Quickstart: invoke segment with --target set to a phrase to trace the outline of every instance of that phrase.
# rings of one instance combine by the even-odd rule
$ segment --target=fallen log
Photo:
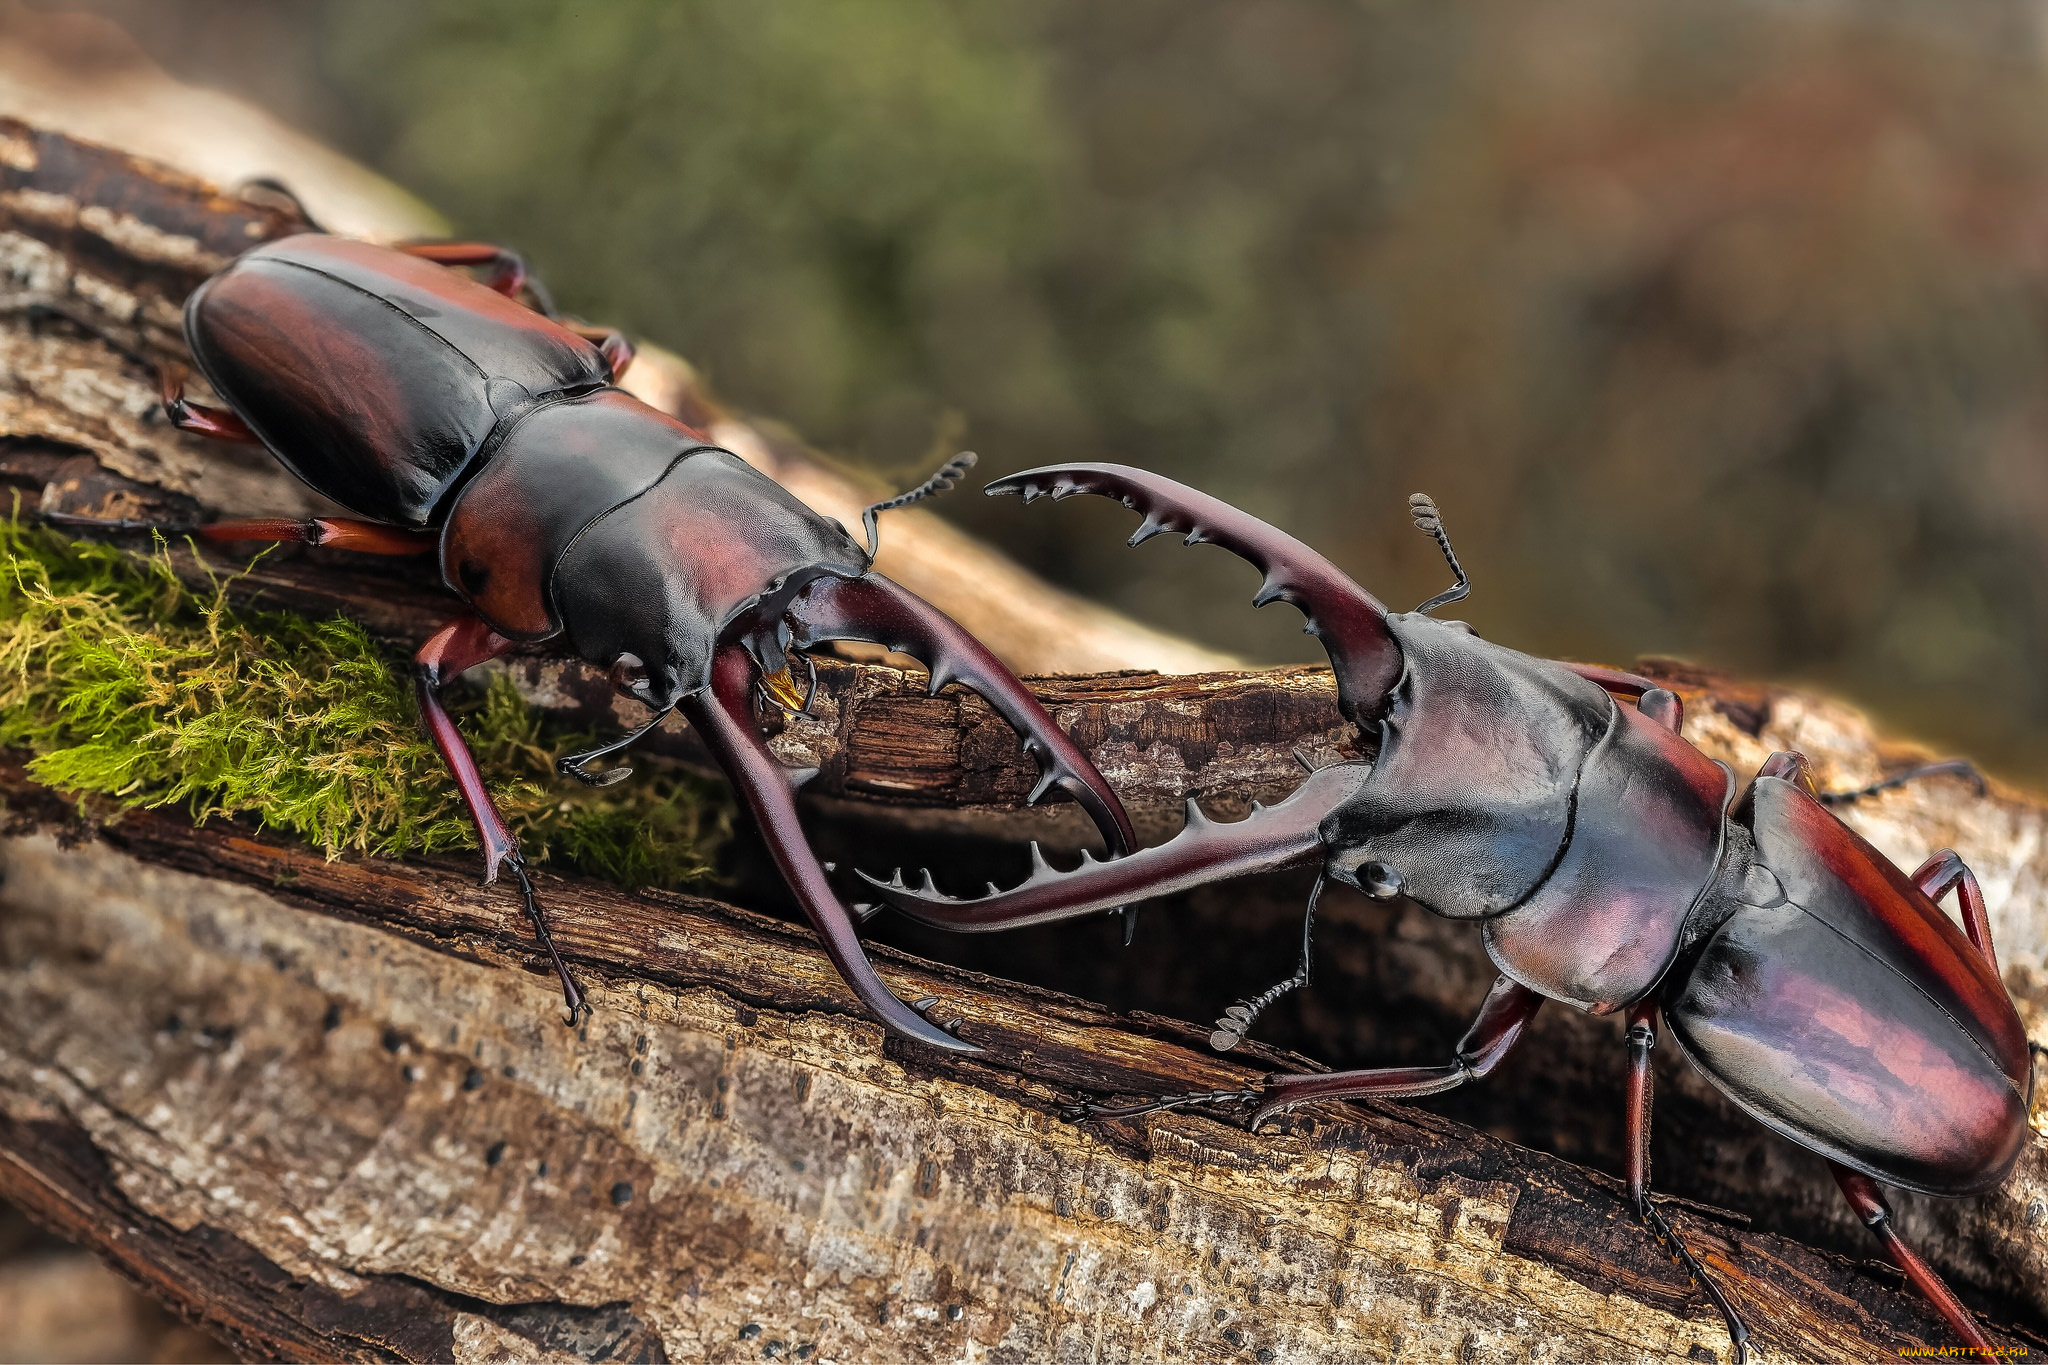
[[[335,862],[243,828],[136,814],[95,835],[15,771],[2,782],[11,814],[0,959],[0,1190],[254,1356],[433,1359],[558,1351],[575,1358],[1108,1358],[1195,1355],[1614,1358],[1726,1357],[1722,1328],[1634,1225],[1606,1177],[1500,1139],[1498,1132],[1614,1170],[1620,1047],[1609,1025],[1552,1012],[1513,1075],[1435,1106],[1324,1107],[1255,1137],[1198,1114],[1073,1129],[1053,1116],[1073,1096],[1221,1086],[1293,1060],[1257,1047],[1219,1059],[1190,1018],[1267,983],[1244,975],[1261,950],[1285,971],[1299,903],[1231,888],[1147,912],[1143,954],[1075,953],[1081,929],[942,946],[958,960],[1151,1008],[1138,1016],[904,957],[884,963],[897,990],[937,995],[987,1055],[957,1062],[883,1042],[797,929],[707,900],[549,880],[564,945],[595,985],[600,1015],[580,1036],[556,1028],[514,907],[476,888],[466,862]],[[145,164],[16,125],[0,131],[0,473],[36,505],[121,517],[293,510],[304,496],[261,457],[186,442],[155,418],[149,363],[176,356],[176,304],[224,253],[298,225],[287,208],[228,197]],[[1881,1270],[1819,1175],[1678,1069],[1661,1069],[1660,1186],[1732,1205],[1759,1220],[1687,1206],[1676,1217],[1748,1310],[1766,1348],[1795,1358],[1889,1358],[1941,1331]],[[1073,820],[1021,806],[1031,775],[1007,729],[976,701],[884,666],[828,663],[819,713],[775,738],[786,760],[816,767],[823,833],[871,857],[897,849],[997,875],[986,838],[1080,841]],[[1294,669],[1181,677],[1134,673],[1040,680],[1041,694],[1160,838],[1191,794],[1221,817],[1290,789],[1303,764],[1349,756],[1326,671]],[[1273,1014],[1270,1035],[1330,1064],[1408,1060],[1444,1046],[1490,976],[1475,939],[1423,916],[1341,900],[1325,913],[1319,991]],[[1929,784],[1858,811],[1864,830],[1902,862],[1953,844],[1984,874],[2000,946],[2036,1038],[2043,1034],[2044,811],[2020,794]],[[1991,1314],[2037,1333],[2048,1311],[2048,1166],[2039,1141],[2007,1187],[1981,1201],[1911,1201],[1907,1230]],[[1838,707],[1677,671],[1691,739],[1745,773],[1777,746],[1806,749],[1831,785],[1859,785],[1902,757]],[[345,568],[314,553],[270,558],[235,586],[243,599],[354,616],[391,640],[416,640],[445,615],[445,598],[390,570]],[[537,654],[509,665],[531,701],[563,716],[601,717],[613,699],[587,669]],[[774,893],[736,874],[736,893],[772,905]],[[711,402],[685,383],[671,405]]]
[[[546,1349],[585,1359],[1156,1359],[1266,1352],[1284,1358],[1727,1358],[1721,1324],[1634,1224],[1614,1181],[1402,1106],[1324,1106],[1258,1135],[1194,1114],[1075,1128],[1055,1116],[1074,1095],[1229,1086],[1290,1060],[1258,1048],[1241,1060],[1205,1055],[1199,1030],[891,955],[883,969],[898,992],[931,996],[984,1055],[939,1058],[882,1038],[801,930],[713,902],[548,880],[559,940],[587,978],[598,1012],[581,1030],[563,1030],[514,905],[478,889],[467,865],[337,861],[247,832],[143,815],[67,849],[64,813],[11,773],[0,1044],[0,1190],[253,1357],[466,1359]],[[1785,1358],[1878,1360],[1941,1336],[1919,1305],[1869,1269],[1686,1205],[1675,1219],[1749,1314],[1766,1349]]]

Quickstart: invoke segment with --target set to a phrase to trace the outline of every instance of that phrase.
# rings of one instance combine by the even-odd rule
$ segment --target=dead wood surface
[[[802,930],[707,901],[547,880],[559,938],[592,987],[596,1017],[566,1031],[513,904],[477,888],[467,865],[341,862],[229,827],[198,830],[167,814],[125,820],[102,839],[65,848],[63,813],[12,773],[0,1011],[0,1192],[92,1247],[246,1353],[264,1357],[477,1359],[542,1347],[586,1359],[761,1359],[771,1343],[829,1360],[1217,1358],[1266,1350],[1288,1360],[1726,1358],[1720,1324],[1634,1225],[1612,1181],[1404,1107],[1327,1106],[1255,1136],[1200,1115],[1070,1127],[1054,1111],[1075,1094],[1237,1085],[1281,1060],[1205,1056],[1198,1030],[898,958],[882,966],[898,993],[932,996],[983,1056],[945,1059],[883,1040]],[[1679,1225],[1731,1287],[1775,1358],[1883,1360],[1940,1332],[1882,1277],[1704,1210],[1676,1208]]]
[[[1503,1359],[1726,1358],[1722,1328],[1633,1225],[1608,1179],[1412,1107],[1332,1107],[1255,1137],[1200,1115],[1076,1129],[1052,1117],[1071,1095],[1228,1084],[1278,1060],[1209,1056],[1198,1028],[903,959],[884,964],[899,991],[937,994],[987,1056],[943,1061],[880,1040],[799,929],[706,901],[550,881],[562,937],[597,987],[598,1017],[580,1037],[559,1028],[512,904],[475,886],[467,863],[337,863],[226,825],[196,832],[171,815],[134,818],[79,843],[61,809],[12,773],[0,959],[0,1190],[253,1355],[734,1359],[1062,1358]],[[182,294],[235,249],[295,226],[290,218],[148,166],[16,125],[0,131],[0,475],[36,503],[125,517],[310,508],[266,456],[178,438],[157,418],[148,361],[174,354]],[[1783,1230],[1866,1257],[1815,1177],[1697,1081],[1660,1069],[1659,1185],[1724,1201],[1759,1219],[1680,1209],[1678,1220],[1744,1304],[1770,1358],[1877,1359],[1942,1335],[1889,1276],[1789,1241]],[[786,760],[814,767],[823,834],[875,855],[893,838],[967,834],[1083,839],[1069,808],[1019,809],[1032,776],[1006,727],[975,700],[882,666],[828,665],[818,715],[775,738]],[[1191,794],[1225,817],[1298,782],[1302,764],[1349,756],[1326,671],[1291,669],[1181,677],[1136,673],[1039,680],[1041,694],[1159,838]],[[1396,909],[1333,905],[1320,991],[1274,1015],[1274,1033],[1337,1065],[1384,1060],[1477,1003],[1490,974],[1472,936]],[[1955,845],[1983,875],[2003,956],[2035,1036],[2042,1039],[2048,817],[2024,795],[1930,784],[1858,810],[1859,826],[1901,863]],[[1121,969],[1155,1008],[1201,1014],[1255,988],[1233,933],[1288,948],[1298,904],[1221,889],[1150,912],[1133,955],[1076,953],[1077,937],[977,940],[975,958],[1010,974],[1079,984]],[[1977,1300],[2038,1327],[2048,1315],[2048,1166],[2039,1140],[2007,1187],[1983,1200],[1910,1202],[1908,1232]],[[1612,1029],[1553,1010],[1474,1122],[1614,1169],[1593,1133],[1618,1128]],[[1778,746],[1807,750],[1831,785],[1862,783],[1898,757],[1849,712],[1788,693],[1675,674],[1691,705],[1687,735],[1745,774]],[[404,566],[351,567],[304,553],[266,559],[236,593],[309,611],[344,610],[394,641],[418,639],[446,616],[448,601]],[[614,704],[587,669],[539,655],[509,665],[538,704],[588,718]],[[1665,1148],[1688,1139],[1710,1174],[1673,1169]],[[709,401],[674,371],[673,408]]]

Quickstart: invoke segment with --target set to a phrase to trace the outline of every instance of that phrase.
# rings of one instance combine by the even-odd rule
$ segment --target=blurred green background
[[[258,101],[410,187],[469,233],[524,249],[567,307],[655,339],[693,359],[727,398],[893,480],[908,481],[957,444],[979,449],[989,475],[1060,459],[1124,460],[1196,483],[1302,535],[1399,608],[1445,585],[1443,564],[1403,514],[1410,490],[1433,492],[1477,585],[1467,615],[1487,635],[1533,652],[1617,661],[1656,652],[1824,688],[1866,705],[1898,730],[2038,785],[2048,776],[2048,605],[2041,590],[2048,498],[2048,37],[2038,5],[1655,0],[1528,0],[1472,4],[1174,0],[832,3],[186,3],[101,0],[173,74]],[[1215,550],[1121,549],[1130,518],[1114,506],[1034,508],[961,495],[941,509],[1050,576],[1162,625],[1265,661],[1316,658],[1290,611],[1251,612],[1252,573]]]

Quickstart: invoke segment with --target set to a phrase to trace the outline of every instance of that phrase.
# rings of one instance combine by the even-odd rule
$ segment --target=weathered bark
[[[60,815],[10,775],[17,828],[7,841],[6,973],[0,976],[0,1191],[102,1253],[251,1355],[464,1359],[537,1342],[589,1358],[759,1358],[771,1341],[827,1359],[1168,1358],[1268,1349],[1286,1358],[1520,1359],[1534,1343],[1555,1360],[1723,1355],[1721,1326],[1633,1223],[1612,1181],[1403,1107],[1326,1107],[1256,1136],[1198,1115],[1074,1128],[1053,1115],[1074,1094],[1236,1085],[1283,1059],[1206,1057],[1198,1030],[897,958],[884,966],[898,992],[934,996],[984,1056],[941,1059],[883,1041],[802,931],[709,902],[548,880],[559,938],[592,985],[597,1015],[575,1034],[562,1029],[513,904],[476,888],[468,866],[338,862],[251,834],[148,815],[66,850]],[[1915,1304],[1866,1271],[1709,1211],[1679,1208],[1677,1221],[1752,1315],[1766,1345],[1798,1358],[1876,1360],[1942,1335]]]
[[[596,986],[599,1016],[580,1036],[558,1029],[516,908],[457,863],[339,863],[235,829],[140,816],[77,844],[61,810],[11,772],[0,977],[0,1189],[255,1355],[430,1358],[549,1348],[580,1358],[759,1358],[771,1344],[832,1359],[1101,1357],[1230,1355],[1598,1359],[1725,1351],[1721,1326],[1628,1218],[1610,1180],[1413,1107],[1328,1107],[1256,1138],[1199,1115],[1072,1129],[1051,1116],[1072,1095],[1224,1085],[1282,1061],[1274,1052],[1208,1055],[1206,1030],[899,958],[884,966],[900,991],[937,994],[987,1056],[951,1062],[882,1042],[799,930],[712,902],[549,881],[562,940]],[[122,516],[294,510],[311,504],[262,454],[184,441],[158,421],[145,360],[175,356],[178,301],[231,250],[294,226],[290,215],[19,126],[1,131],[0,474],[37,504]],[[1664,1058],[1659,1186],[1730,1202],[1770,1230],[1712,1210],[1680,1210],[1680,1224],[1729,1284],[1767,1346],[1800,1358],[1895,1358],[1897,1346],[1946,1338],[1890,1277],[1787,1241],[1784,1231],[1868,1256],[1818,1171]],[[819,713],[776,738],[788,761],[817,766],[821,832],[871,864],[899,852],[941,862],[1022,856],[937,834],[1080,841],[1071,808],[1020,809],[1032,775],[1007,728],[975,700],[881,666],[827,665]],[[1224,817],[1293,786],[1301,765],[1349,755],[1326,671],[1041,679],[1041,694],[1159,838],[1194,794]],[[1334,898],[1323,917],[1319,986],[1273,1013],[1269,1031],[1332,1064],[1416,1060],[1447,1045],[1491,978],[1474,936],[1426,917]],[[1011,974],[1200,1017],[1290,969],[1299,904],[1230,887],[1150,911],[1133,955],[1073,951],[1090,926],[933,946]],[[1902,863],[1952,844],[1985,876],[2002,953],[2036,1037],[2044,1031],[2048,813],[2020,796],[1929,783],[1856,812],[1861,827]],[[1610,1025],[1554,1011],[1489,1087],[1434,1106],[1612,1170],[1621,1049]],[[2048,1162],[2038,1141],[2006,1188],[1980,1201],[1914,1201],[1908,1230],[1981,1304],[2039,1325],[2048,1311]],[[1849,713],[1792,695],[1674,675],[1691,702],[1687,736],[1744,773],[1777,746],[1806,749],[1831,784],[1859,784],[1893,758]],[[447,600],[406,570],[299,554],[268,558],[235,591],[304,610],[344,610],[393,640],[416,640],[447,614]],[[614,703],[589,669],[539,654],[510,665],[538,705],[589,717]],[[777,452],[721,416],[720,438],[765,461]],[[665,400],[708,421],[703,393],[684,380]],[[657,744],[690,758],[687,732]]]

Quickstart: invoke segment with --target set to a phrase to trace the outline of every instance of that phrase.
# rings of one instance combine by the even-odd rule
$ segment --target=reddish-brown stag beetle
[[[1449,560],[1458,584],[1408,614],[1392,613],[1304,544],[1228,505],[1161,476],[1114,465],[1069,464],[1000,479],[988,493],[1112,496],[1144,516],[1133,545],[1169,529],[1242,555],[1266,575],[1256,604],[1284,599],[1301,609],[1333,662],[1341,711],[1369,739],[1373,758],[1321,767],[1289,798],[1233,824],[1210,822],[1190,800],[1185,830],[1160,847],[1058,873],[1041,861],[1022,886],[970,900],[870,877],[882,900],[923,923],[967,932],[1054,921],[1240,874],[1306,863],[1378,900],[1405,897],[1439,916],[1477,921],[1500,976],[1448,1065],[1273,1076],[1256,1088],[1178,1096],[1120,1108],[1084,1104],[1072,1116],[1124,1115],[1191,1104],[1248,1104],[1252,1122],[1310,1099],[1435,1094],[1487,1075],[1506,1057],[1547,998],[1600,1015],[1626,1011],[1628,1188],[1637,1214],[1726,1318],[1737,1362],[1746,1358],[1742,1319],[1649,1198],[1650,1058],[1660,1015],[1690,1061],[1755,1120],[1827,1159],[1848,1201],[1895,1261],[1968,1344],[1991,1349],[1971,1315],[1898,1235],[1876,1181],[1947,1197],[1983,1193],[2003,1181],[2025,1143],[2031,1076],[2029,1041],[1998,974],[1984,901],[1971,869],[1945,850],[1908,877],[1831,813],[1799,753],[1775,753],[1738,797],[1732,774],[1680,738],[1680,699],[1647,678],[1527,657],[1427,614],[1469,590],[1433,504],[1418,494],[1410,508]],[[1307,978],[1306,952],[1295,979],[1226,1013],[1211,1044],[1233,1047],[1266,1002]],[[1958,931],[1934,900],[1957,890],[1966,930]]]
[[[600,786],[629,770],[584,771],[680,709],[743,795],[784,876],[839,971],[873,1015],[898,1032],[949,1051],[976,1051],[897,999],[877,976],[799,823],[794,793],[808,775],[775,761],[755,725],[756,692],[792,712],[808,705],[789,662],[829,640],[874,640],[926,662],[932,691],[957,681],[979,692],[1019,732],[1043,769],[1033,800],[1058,785],[1086,809],[1114,854],[1131,847],[1129,820],[1101,775],[1013,675],[949,617],[871,570],[878,513],[952,486],[972,458],[956,459],[921,487],[866,511],[866,547],[702,434],[614,386],[633,353],[619,333],[573,326],[516,300],[529,288],[520,258],[498,247],[461,243],[386,248],[312,232],[253,248],[203,284],[185,306],[186,335],[196,362],[228,409],[191,404],[167,375],[164,410],[179,429],[221,439],[261,443],[306,484],[359,517],[220,522],[192,529],[210,542],[299,542],[382,555],[438,554],[443,580],[471,609],[433,636],[416,654],[419,709],[475,820],[490,882],[508,868],[560,979],[574,1023],[584,999],[553,944],[525,862],[438,695],[449,679],[520,644],[562,637],[579,657],[609,668],[614,686],[655,713],[649,723],[617,743],[562,760],[563,772]],[[453,267],[485,269],[484,283]]]

